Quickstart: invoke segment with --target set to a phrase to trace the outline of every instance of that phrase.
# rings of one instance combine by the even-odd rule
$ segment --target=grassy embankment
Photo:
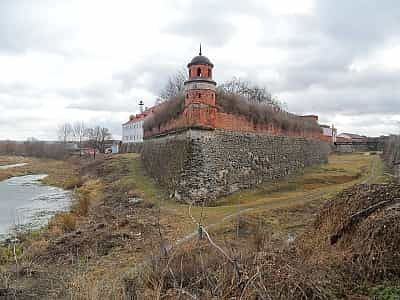
[[[66,189],[70,189],[80,185],[77,166],[70,162],[48,159],[43,159],[22,157],[4,156],[0,156],[0,165],[25,163],[28,165],[2,170],[0,168],[0,181],[11,177],[35,174],[48,174],[49,176],[43,180],[43,184],[54,185]]]
[[[41,231],[22,238],[18,259],[20,269],[33,271],[40,275],[34,280],[20,276],[18,282],[11,281],[16,288],[27,289],[36,294],[41,286],[43,294],[59,293],[77,298],[79,293],[83,295],[81,299],[89,298],[88,294],[106,297],[105,289],[110,289],[115,296],[123,294],[122,274],[151,253],[157,255],[159,246],[160,234],[171,243],[196,230],[196,226],[188,216],[188,206],[169,200],[156,183],[146,175],[138,155],[134,154],[116,155],[108,160],[94,162],[82,167],[81,176],[77,176],[75,167],[65,162],[19,158],[8,163],[28,162],[30,164],[20,168],[7,170],[2,177],[36,173],[49,173],[48,183],[64,187],[80,186],[76,191],[76,200],[70,213],[58,215],[51,220],[49,226]],[[195,218],[202,216],[202,224],[213,225],[212,230],[217,239],[231,238],[235,233],[236,213],[241,209],[240,224],[240,231],[243,235],[242,240],[246,243],[246,232],[260,228],[271,231],[278,237],[283,237],[290,233],[300,233],[310,221],[318,207],[323,201],[347,187],[367,180],[371,182],[386,180],[383,175],[383,165],[377,155],[350,154],[346,155],[331,155],[327,164],[306,169],[303,174],[275,183],[269,183],[225,197],[218,202],[218,206],[201,208],[195,206],[192,211]],[[14,274],[7,271],[7,266],[13,265],[13,257],[3,255],[3,274],[9,274],[12,279]],[[135,206],[130,204],[128,200],[134,197],[144,198],[144,202]],[[52,278],[54,292],[42,287],[44,282]]]

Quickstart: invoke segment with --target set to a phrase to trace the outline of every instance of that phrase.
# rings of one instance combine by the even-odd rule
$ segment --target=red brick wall
[[[200,76],[196,75],[198,74],[198,70],[200,67],[201,73],[201,77],[204,78],[211,78],[212,76],[212,70],[210,74],[211,67],[204,65],[192,65],[190,68],[190,79],[195,78]]]
[[[244,117],[226,113],[218,112],[216,120],[215,128],[231,130],[236,131],[241,131],[261,133],[267,133],[272,135],[291,136],[297,136],[315,139],[323,140],[323,136],[322,133],[297,132],[291,131],[285,131],[279,128],[275,128],[273,124],[255,124]]]
[[[302,137],[330,142],[330,139],[317,132],[316,133],[304,132],[285,131],[279,128],[274,127],[273,124],[255,124],[244,117],[226,113],[216,112],[216,108],[204,106],[198,108],[192,107],[188,109],[179,117],[158,128],[154,128],[150,131],[145,131],[145,137],[156,135],[181,128],[193,126],[200,127],[205,127],[237,131],[261,133],[266,133],[272,135]]]
[[[350,142],[353,140],[343,137],[341,137],[337,136],[336,139],[337,142]]]
[[[332,137],[331,136],[321,135],[321,140],[331,143],[332,143]]]
[[[186,93],[185,98],[185,106],[187,106],[192,103],[202,103],[207,104],[213,106],[215,106],[215,92],[210,90],[191,90]]]

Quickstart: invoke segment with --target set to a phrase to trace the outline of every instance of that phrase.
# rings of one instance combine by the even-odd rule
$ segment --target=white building
[[[337,130],[332,124],[332,127],[331,127],[327,125],[320,125],[320,126],[322,129],[323,136],[326,140],[327,141],[332,142],[330,143],[335,143],[337,139]]]
[[[122,124],[122,143],[126,144],[127,143],[143,143],[144,131],[143,125],[146,118],[153,114],[157,106],[153,106],[155,107],[147,108],[144,112],[141,107],[141,114],[131,115],[128,122]],[[140,105],[144,105],[143,104],[142,100]]]
[[[143,138],[144,132],[143,125],[145,117],[146,116],[139,117],[131,116],[130,120],[122,125],[122,143],[139,143],[143,142]]]

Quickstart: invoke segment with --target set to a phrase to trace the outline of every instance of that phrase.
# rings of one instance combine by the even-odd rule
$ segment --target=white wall
[[[337,133],[336,129],[328,128],[324,127],[320,127],[323,129],[323,135],[326,136],[332,137],[332,142],[336,142]]]
[[[132,121],[126,124],[122,125],[122,143],[139,143],[143,142],[143,138],[144,132],[143,127],[144,119],[137,121]]]

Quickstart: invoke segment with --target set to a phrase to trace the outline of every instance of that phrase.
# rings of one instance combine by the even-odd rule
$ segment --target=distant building
[[[119,153],[120,149],[119,150],[120,146],[120,142],[118,141],[116,142],[114,142],[111,147],[111,150],[112,154],[116,154]]]
[[[320,126],[322,130],[323,139],[328,142],[333,143],[335,143],[337,140],[337,129],[332,125],[333,126],[325,125],[320,125]]]
[[[348,133],[341,133],[341,134],[337,136],[342,140],[345,140],[351,142],[366,142],[367,138],[367,137],[356,134]]]
[[[142,143],[143,141],[144,131],[143,126],[145,119],[151,115],[154,111],[155,107],[147,108],[146,107],[146,111],[141,108],[141,114],[131,115],[128,122],[122,124],[122,143],[126,144],[127,143]],[[143,104],[142,100],[140,105],[144,105]]]
[[[304,119],[315,120],[317,123],[319,119],[318,115],[302,115],[304,116],[299,116]]]

